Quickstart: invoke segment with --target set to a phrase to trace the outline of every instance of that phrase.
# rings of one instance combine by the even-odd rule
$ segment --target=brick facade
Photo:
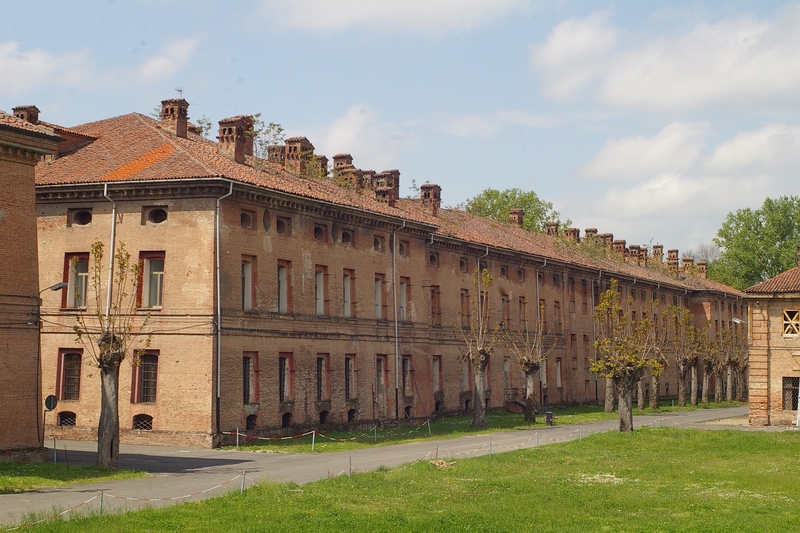
[[[3,243],[3,268],[0,272],[0,343],[2,350],[0,357],[0,427],[4,428],[0,435],[0,460],[42,460],[44,453],[41,437],[41,411],[39,402],[40,390],[38,378],[39,355],[38,306],[39,285],[37,263],[34,170],[36,164],[43,156],[54,152],[57,139],[50,130],[35,127],[0,111],[0,190],[0,233]]]
[[[494,278],[488,294],[493,322],[508,321],[517,328],[524,313],[533,325],[541,302],[549,339],[556,345],[539,377],[538,401],[546,404],[591,402],[603,397],[604,383],[588,370],[594,359],[592,310],[612,277],[633,296],[634,308],[643,313],[651,300],[696,307],[699,313],[729,320],[746,310],[735,291],[692,273],[674,272],[638,249],[613,252],[596,238],[602,253],[589,253],[579,245],[579,230],[571,229],[568,241],[557,235],[532,234],[519,227],[523,214],[515,211],[513,224],[500,224],[440,206],[440,187],[426,183],[419,199],[398,198],[400,173],[357,170],[348,154],[334,156],[334,178],[308,177],[303,170],[324,159],[309,153],[314,146],[302,137],[270,152],[270,162],[255,161],[246,142],[239,150],[205,140],[180,124],[166,126],[135,113],[70,129],[94,142],[37,167],[40,276],[58,271],[69,282],[70,257],[86,253],[93,241],[109,243],[112,233],[136,257],[163,270],[159,305],[149,305],[147,287],[140,298],[141,314],[150,313],[151,350],[158,360],[153,396],[143,394],[141,371],[124,362],[121,374],[120,415],[124,441],[214,446],[223,432],[241,428],[277,432],[324,424],[363,424],[380,419],[469,410],[472,384],[461,357],[461,346],[454,329],[466,301],[478,297],[472,276],[480,261]],[[65,296],[48,295],[43,310],[49,316],[43,342],[43,395],[60,392],[64,396],[47,431],[55,435],[92,437],[99,412],[99,379],[84,353],[81,368],[69,367],[65,354],[79,351],[70,328],[80,310]],[[524,397],[524,377],[511,354],[498,345],[488,371],[488,407],[501,409]],[[240,116],[220,121],[220,141],[234,143]],[[661,394],[677,391],[673,368],[661,381]],[[114,152],[115,163],[101,155]]]

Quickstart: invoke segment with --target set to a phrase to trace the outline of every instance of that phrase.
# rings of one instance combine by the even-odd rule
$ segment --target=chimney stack
[[[678,271],[679,262],[678,255],[679,251],[678,249],[671,249],[667,251],[667,263],[670,270]]]
[[[422,204],[433,216],[437,216],[441,203],[441,187],[435,184],[425,183],[420,186]]]
[[[567,240],[578,243],[580,240],[580,229],[576,228],[567,228],[563,231]]]
[[[288,170],[301,174],[305,172],[307,167],[307,163],[313,155],[314,145],[305,137],[294,137],[286,140],[285,157],[285,165]]]
[[[189,104],[186,100],[182,99],[168,99],[161,102],[162,106],[161,115],[161,128],[174,134],[178,137],[183,138],[187,138],[188,110]]]
[[[704,279],[707,277],[707,264],[705,261],[701,261],[697,263],[697,270],[699,275]]]
[[[395,207],[396,205],[397,196],[393,188],[385,186],[381,186],[376,188],[375,189],[375,197],[379,202],[388,204],[391,207]]]
[[[518,227],[523,227],[524,219],[524,209],[518,208],[513,208],[509,210],[509,223]]]
[[[37,124],[40,111],[35,105],[27,105],[25,106],[18,106],[13,108],[13,113],[15,117],[19,119],[24,120],[32,124]]]
[[[612,247],[615,252],[622,253],[624,254],[626,251],[626,240],[613,240],[613,245]]]
[[[554,236],[558,234],[558,222],[552,221],[547,221],[549,222],[545,222],[545,226],[546,234],[552,236]]]
[[[683,269],[685,273],[691,273],[692,270],[694,265],[694,258],[690,257],[684,257],[683,260]]]
[[[655,244],[653,247],[652,255],[655,262],[659,264],[663,263],[663,245],[659,244]]]
[[[609,249],[612,248],[613,238],[613,234],[609,233],[605,233],[601,234],[596,235],[602,242],[605,248]]]
[[[252,139],[248,134],[253,125],[253,117],[246,115],[233,116],[219,121],[218,149],[218,153],[231,159],[240,164],[244,164],[248,145],[248,138]],[[252,144],[250,145],[250,151],[252,155]]]

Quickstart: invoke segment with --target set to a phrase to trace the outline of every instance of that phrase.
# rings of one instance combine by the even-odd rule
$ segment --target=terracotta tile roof
[[[51,136],[55,136],[53,129],[45,125],[31,123],[20,119],[1,110],[0,111],[0,124],[16,128],[30,132]]]
[[[748,294],[783,293],[791,293],[800,292],[800,266],[796,266],[772,278],[747,288],[744,292]]]

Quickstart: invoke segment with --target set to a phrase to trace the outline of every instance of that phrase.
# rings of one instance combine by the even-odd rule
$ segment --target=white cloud
[[[197,37],[182,39],[169,42],[164,45],[160,53],[147,59],[136,71],[137,77],[144,79],[144,81],[150,82],[167,78],[188,64],[199,41]]]
[[[324,130],[313,135],[321,139],[319,143],[315,143],[316,152],[330,157],[341,152],[353,154],[355,167],[364,169],[385,170],[395,167],[399,154],[415,147],[419,139],[414,135],[410,134],[408,125],[382,122],[377,111],[365,104],[354,104],[340,117]]]
[[[781,124],[772,124],[753,131],[741,132],[731,139],[717,146],[713,153],[707,160],[705,165],[708,170],[715,172],[733,172],[754,171],[796,175],[797,170],[800,166],[800,126],[789,126]]]
[[[569,19],[561,23],[553,29],[543,46],[533,47],[531,54],[531,64],[536,68],[541,68],[549,74],[545,82],[545,89],[548,94],[561,99],[569,97],[572,93],[598,74],[598,67],[603,59],[614,47],[618,39],[618,30],[607,23],[607,12],[596,12],[584,19]]]
[[[19,43],[12,41],[0,42],[0,70],[3,76],[3,80],[0,84],[0,94],[4,93],[15,97],[44,85],[53,86],[73,86],[79,84],[90,75],[91,66],[88,51],[55,54],[39,49],[26,51],[20,50]]]
[[[264,0],[262,6],[264,16],[295,28],[308,31],[340,31],[353,28],[420,32],[438,34],[467,29],[480,25],[491,19],[502,15],[523,4],[521,0],[415,0],[389,1],[339,0],[296,0],[289,2],[281,0]]]
[[[605,147],[580,170],[582,174],[589,177],[619,182],[635,180],[661,172],[678,172],[692,169],[699,160],[709,128],[708,123],[671,123],[651,137],[637,136],[608,141]]]
[[[800,6],[774,12],[771,18],[760,19],[738,16],[713,23],[699,22],[683,33],[652,33],[627,34],[611,51],[612,37],[622,34],[596,15],[580,20],[570,19],[557,26],[545,44],[533,50],[532,65],[544,73],[544,89],[549,95],[564,99],[589,86],[599,87],[597,93],[602,100],[616,106],[655,110],[688,109],[708,105],[734,105],[748,107],[794,101],[794,96],[800,88],[800,31]]]

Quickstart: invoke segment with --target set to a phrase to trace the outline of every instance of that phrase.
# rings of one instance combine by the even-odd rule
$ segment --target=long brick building
[[[493,321],[518,326],[525,316],[534,325],[539,311],[555,347],[539,375],[538,401],[544,403],[596,401],[605,384],[588,370],[594,360],[592,311],[600,293],[614,277],[642,314],[651,302],[692,307],[699,323],[733,328],[732,319],[747,312],[738,292],[705,278],[703,265],[679,260],[677,250],[631,246],[606,234],[549,225],[546,235],[522,230],[522,212],[514,211],[508,223],[499,223],[441,207],[441,188],[424,183],[417,198],[401,198],[399,171],[374,172],[356,168],[349,154],[333,155],[331,174],[309,140],[298,136],[270,149],[266,161],[252,156],[251,117],[242,115],[219,121],[218,143],[204,139],[188,120],[188,102],[177,99],[163,101],[160,121],[134,113],[56,131],[65,139],[58,156],[37,166],[37,192],[41,278],[61,273],[70,287],[61,298],[45,301],[48,329],[43,342],[43,394],[56,393],[60,403],[50,431],[70,437],[93,438],[98,417],[99,380],[71,331],[76,316],[94,305],[85,297],[89,247],[95,241],[121,243],[142,261],[143,271],[137,304],[141,316],[148,314],[152,340],[139,365],[122,367],[120,414],[124,440],[214,446],[223,432],[239,428],[254,430],[348,423],[471,409],[471,379],[454,327],[470,318],[471,303],[477,296],[473,280],[478,264],[488,269],[494,280],[488,293]],[[488,370],[488,407],[501,408],[524,394],[524,379],[514,357],[499,346]],[[677,391],[674,375],[662,380],[662,394]]]
[[[0,402],[0,460],[41,459],[45,456],[42,444],[42,412],[39,401],[41,389],[39,381],[39,319],[38,315],[39,287],[37,260],[34,173],[35,166],[42,157],[55,153],[57,144],[61,139],[49,128],[31,123],[0,111],[0,238],[2,242],[4,267],[0,274]],[[45,280],[46,288],[61,280],[59,276]]]

